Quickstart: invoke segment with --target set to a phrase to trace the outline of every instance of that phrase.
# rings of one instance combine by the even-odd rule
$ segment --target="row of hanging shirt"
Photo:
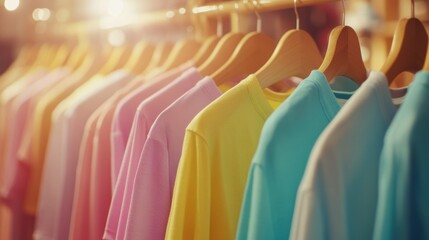
[[[148,239],[284,239],[390,239],[394,236],[402,239],[427,238],[428,214],[425,170],[427,155],[425,140],[429,135],[429,116],[424,104],[429,102],[429,72],[419,71],[408,89],[389,89],[388,83],[401,71],[413,70],[415,63],[422,69],[428,36],[417,19],[409,19],[399,24],[418,26],[424,47],[412,41],[412,49],[405,40],[400,47],[420,54],[417,61],[393,54],[380,71],[373,71],[367,76],[360,54],[356,35],[351,28],[343,26],[333,29],[327,53],[323,61],[314,42],[306,32],[299,30],[290,31],[275,45],[271,38],[262,33],[231,33],[216,41],[212,39],[200,48],[209,53],[210,45],[217,46],[209,56],[184,63],[190,48],[200,46],[192,41],[177,44],[164,64],[152,69],[142,47],[129,60],[123,48],[115,49],[104,62],[102,53],[88,54],[86,47],[77,51],[64,63],[67,55],[60,49],[53,60],[47,48],[41,48],[35,62],[29,66],[14,66],[1,77],[1,126],[2,206],[1,231],[7,239]],[[293,76],[304,78],[301,82],[285,78]],[[390,64],[399,60],[412,65]]]

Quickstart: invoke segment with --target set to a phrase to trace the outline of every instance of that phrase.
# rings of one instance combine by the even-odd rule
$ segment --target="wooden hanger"
[[[126,69],[135,74],[139,74],[143,72],[149,65],[151,61],[152,56],[155,50],[155,46],[145,41],[140,41],[140,42],[136,44],[133,48],[131,55],[124,67],[124,69]]]
[[[201,47],[197,53],[193,58],[192,60],[194,64],[195,67],[199,67],[210,55],[213,51],[220,39],[220,37],[216,36],[210,36],[204,41]]]
[[[55,69],[65,65],[67,60],[71,53],[71,47],[66,44],[63,44],[56,50],[55,55],[55,56],[49,66],[50,69]]]
[[[19,67],[27,67],[27,68],[32,66],[36,60],[38,56],[39,50],[40,50],[42,45],[40,44],[32,44],[32,45],[28,47],[28,51],[26,51],[24,58],[26,59],[24,60],[17,65]],[[23,54],[20,50],[19,56]]]
[[[186,39],[175,44],[163,66],[162,66],[164,70],[169,70],[182,64],[192,59],[195,55],[201,45],[202,44],[194,39]]]
[[[124,46],[114,48],[109,55],[108,59],[107,60],[101,69],[99,73],[102,75],[106,75],[116,70],[121,68],[125,65],[131,54],[132,48],[128,46],[124,45]]]
[[[163,65],[167,61],[168,57],[170,54],[174,46],[174,44],[170,42],[164,42],[162,46],[162,48],[159,52],[159,58],[158,63],[154,66],[158,67],[162,67]]]
[[[16,58],[13,62],[9,67],[7,71],[9,71],[9,69],[17,68],[26,66],[31,65],[37,56],[38,46],[36,45],[24,45],[20,50]]]
[[[267,88],[280,81],[289,77],[295,76],[304,79],[310,74],[312,70],[316,69],[322,64],[322,57],[315,41],[307,32],[299,29],[299,17],[296,2],[298,1],[294,0],[294,7],[296,18],[296,29],[286,32],[279,41],[274,52],[266,64],[255,73],[256,76],[262,88]]]
[[[359,41],[356,33],[350,26],[337,26],[331,31],[327,51],[319,70],[324,73],[324,74],[329,81],[336,76],[346,76],[360,85],[366,80],[367,74],[361,55]]]
[[[272,38],[265,34],[260,32],[253,32],[245,35],[238,45],[234,51],[232,55],[222,67],[217,70],[212,76],[213,79],[217,85],[221,84],[234,79],[239,76],[248,75],[253,73],[257,71],[269,58],[273,52],[275,44]]]
[[[262,88],[267,88],[280,81],[289,77],[295,76],[304,79],[310,74],[312,70],[316,69],[322,64],[322,57],[314,40],[306,31],[300,30],[290,30],[280,39],[273,54],[266,64],[255,73],[256,76],[260,83]]]
[[[167,58],[173,47],[173,43],[169,42],[161,42],[156,44],[154,51],[150,60],[150,62],[146,69],[141,73],[144,75],[149,73],[153,70],[158,67],[162,67],[162,64],[164,64]]]
[[[381,68],[380,71],[384,73],[388,80],[389,84],[401,73],[405,71],[409,71],[414,73],[422,69],[425,62],[426,53],[428,45],[428,36],[424,26],[417,18],[410,18],[408,19],[401,19],[396,28],[393,39],[392,46],[386,61]]]
[[[35,60],[31,66],[30,69],[33,70],[39,68],[43,68],[49,65],[54,57],[54,52],[56,48],[53,44],[44,43],[41,47],[40,47]]]
[[[89,44],[87,40],[82,37],[78,39],[78,45],[74,48],[73,48],[71,53],[65,65],[69,67],[74,70],[78,69],[81,66],[85,59],[87,55],[89,48]]]
[[[208,76],[213,74],[217,70],[225,63],[232,54],[241,40],[246,35],[242,33],[230,33],[226,34],[221,38],[216,46],[210,55],[199,67],[200,72],[204,75]]]

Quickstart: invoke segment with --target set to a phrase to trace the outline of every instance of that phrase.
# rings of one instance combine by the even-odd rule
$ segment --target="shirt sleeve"
[[[395,166],[395,162],[393,160],[394,152],[392,148],[387,148],[385,147],[381,155],[380,165],[379,186],[378,200],[376,218],[374,232],[374,239],[394,239],[393,234],[395,227],[395,210],[396,206],[399,206],[396,200],[396,195],[400,195],[402,189],[399,189],[395,181],[398,177],[397,173],[399,169]],[[397,191],[400,194],[396,194]],[[402,166],[405,167],[410,167],[408,166]]]
[[[268,183],[264,169],[261,165],[253,162],[249,175],[242,207],[239,225],[237,231],[237,239],[275,239],[274,229],[273,228],[274,224],[272,220],[273,218],[269,198],[268,187]]]
[[[301,191],[297,197],[295,210],[294,214],[293,221],[291,228],[290,239],[301,239],[305,240],[316,239],[330,239],[327,235],[325,228],[323,224],[325,220],[323,217],[322,209],[320,205],[320,201],[317,199],[317,195],[313,192],[309,190],[304,190],[306,191]]]
[[[172,239],[176,240],[185,239],[210,239],[210,225],[211,177],[209,169],[210,166],[209,151],[208,145],[203,138],[194,132],[187,130],[185,136],[182,154],[179,165],[173,194],[172,205],[170,212],[166,233],[166,239]]]
[[[139,162],[133,188],[131,202],[130,211],[127,222],[126,239],[164,239],[165,229],[167,224],[171,201],[171,188],[169,178],[168,153],[164,145],[153,139],[148,139],[145,145],[141,156]]]

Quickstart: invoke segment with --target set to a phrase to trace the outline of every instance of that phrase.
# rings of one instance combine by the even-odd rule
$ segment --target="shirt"
[[[30,74],[26,75],[18,79],[3,90],[0,94],[0,142],[7,143],[7,139],[8,113],[12,106],[13,99],[19,95],[20,91],[30,84],[35,82],[42,77],[47,74],[47,70],[38,70]],[[0,169],[2,169],[0,172],[1,176],[0,177],[1,184],[0,189],[1,193],[6,193],[6,188],[4,185],[8,178],[4,174],[5,164],[6,144],[0,144]]]
[[[291,91],[283,94],[261,90],[258,80],[254,75],[250,76],[228,91],[209,105],[195,117],[187,127],[173,192],[172,203],[166,233],[166,239],[234,239],[243,193],[251,160],[256,149],[262,127],[265,121],[275,109],[289,96]]]
[[[395,113],[396,109],[391,99],[386,77],[381,73],[372,71],[367,79],[339,112],[317,140],[311,153],[297,195],[296,204],[291,231],[291,239],[371,239],[373,233],[377,196],[377,187],[379,159],[385,133]]]
[[[34,218],[25,214],[22,208],[22,203],[26,188],[30,169],[19,161],[18,150],[20,145],[23,140],[25,127],[29,119],[29,113],[32,112],[31,99],[54,85],[59,83],[66,75],[70,73],[70,70],[66,68],[59,68],[50,72],[34,82],[30,84],[25,88],[12,100],[12,104],[7,116],[9,117],[7,133],[7,146],[5,160],[6,165],[4,166],[5,174],[4,196],[7,200],[13,212],[13,233],[15,239],[31,239],[34,223]]]
[[[65,239],[68,237],[72,206],[77,163],[80,141],[82,138],[85,124],[92,112],[117,90],[121,86],[125,84],[133,76],[128,72],[123,70],[119,70],[112,73],[107,77],[99,81],[90,82],[76,91],[56,108],[53,114],[53,127],[50,135],[41,185],[38,213],[36,221],[36,229],[34,235],[34,239]]]
[[[132,191],[131,202],[126,227],[126,235],[125,239],[164,239],[165,232],[167,224],[176,172],[181,153],[186,128],[195,115],[205,107],[221,95],[221,93],[211,78],[206,77],[168,107],[157,117],[148,134],[141,156],[140,156]]]
[[[199,73],[196,68],[191,68],[171,83],[144,101],[140,104],[134,117],[133,131],[127,145],[127,150],[130,149],[130,158],[123,162],[129,164],[128,169],[124,193],[118,225],[117,235],[116,239],[124,239],[125,236],[126,224],[129,213],[129,209],[136,171],[137,169],[140,156],[146,141],[147,135],[154,121],[161,112],[173,102],[196,84],[202,77]]]
[[[429,239],[429,232],[427,227],[429,223],[429,213],[427,205],[429,201],[429,192],[427,188],[429,167],[428,162],[429,151],[427,141],[429,134],[429,115],[427,109],[429,102],[429,73],[422,71],[416,74],[413,81],[410,86],[407,94],[401,106],[387,131],[384,141],[380,162],[379,189],[379,194],[374,234],[374,239]]]
[[[90,191],[89,181],[91,170],[91,159],[93,152],[93,138],[94,138],[97,121],[103,109],[98,108],[90,117],[86,123],[84,134],[81,141],[79,149],[79,156],[76,171],[76,178],[74,192],[69,234],[68,239],[89,239],[90,231],[89,205]]]
[[[167,85],[181,75],[181,74],[192,66],[190,64],[186,64],[159,75],[150,80],[150,84],[138,88],[127,96],[126,98],[122,99],[116,108],[113,119],[112,128],[113,136],[111,140],[113,148],[112,149],[112,171],[114,184],[115,186],[118,177],[124,156],[128,138],[131,130],[134,115],[138,106],[142,101],[158,91]]]
[[[116,107],[112,120],[111,141],[111,159],[112,185],[114,188],[104,234],[102,239],[115,239],[118,225],[124,192],[127,176],[128,166],[127,157],[123,155],[129,155],[131,148],[126,154],[125,149],[127,142],[130,133],[134,115],[140,103],[167,85],[178,77],[189,68],[188,64],[167,72],[156,77],[147,84],[138,88],[120,101]]]
[[[90,78],[100,78],[101,76],[95,74],[101,63],[96,62],[92,63],[92,58],[85,58],[85,62],[82,65],[82,67],[75,71],[61,84],[48,92],[39,98],[34,102],[35,106],[34,114],[32,118],[32,131],[28,152],[23,153],[21,158],[31,169],[30,177],[24,204],[24,210],[30,214],[35,215],[37,209],[42,175],[46,151],[51,128],[51,117],[53,112],[57,105],[69,96],[75,90]]]
[[[111,121],[115,107],[118,101],[138,85],[142,84],[143,77],[136,77],[106,101],[95,111],[86,124],[84,136],[79,149],[80,152],[76,180],[69,239],[101,239],[103,234],[111,198],[112,186],[111,188],[110,151],[110,145]]]
[[[296,194],[313,145],[321,133],[341,108],[336,98],[348,99],[357,86],[353,81],[343,78],[337,78],[335,84],[331,87],[345,92],[332,91],[326,78],[322,72],[315,70],[305,79],[299,85],[293,93],[268,119],[264,125],[259,143],[251,165],[242,207],[240,221],[237,233],[237,239],[288,239],[295,203]]]
[[[19,94],[12,100],[12,104],[10,110],[7,114],[9,118],[8,122],[7,137],[7,145],[5,159],[6,164],[4,167],[6,181],[3,195],[13,202],[18,197],[21,199],[25,193],[26,183],[28,176],[27,166],[20,165],[18,159],[18,151],[20,144],[23,140],[25,126],[29,120],[29,115],[32,111],[31,100],[44,91],[52,87],[68,75],[71,71],[67,68],[60,68],[50,72],[38,80],[29,85],[25,88],[21,90]]]

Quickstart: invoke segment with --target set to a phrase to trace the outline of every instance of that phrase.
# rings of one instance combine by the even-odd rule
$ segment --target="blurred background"
[[[206,14],[201,12],[220,5],[220,1],[188,0],[29,0],[2,0],[3,4],[0,8],[0,74],[6,70],[23,46],[41,43],[75,44],[84,39],[103,44],[115,45],[132,44],[139,40],[160,41],[174,41],[186,37],[203,38],[208,35],[225,33],[231,31],[249,32],[256,29],[257,19],[260,18],[262,26],[261,30],[278,40],[284,32],[295,27],[295,18],[294,9],[275,9],[263,10],[257,7],[267,2],[284,1],[289,0],[262,0],[250,3],[246,1],[234,1],[242,3],[239,7],[245,6],[257,10],[227,14]],[[346,0],[345,16],[346,24],[352,26],[360,36],[363,57],[368,67],[377,69],[383,62],[389,50],[394,30],[398,19],[411,16],[411,1],[401,0]],[[299,7],[299,14],[301,22],[301,28],[309,32],[317,40],[322,53],[325,49],[330,30],[337,25],[341,24],[343,11],[341,1],[313,0],[316,4]],[[415,16],[428,26],[429,12],[429,0],[415,0]],[[304,0],[297,5],[302,3],[309,2]]]

